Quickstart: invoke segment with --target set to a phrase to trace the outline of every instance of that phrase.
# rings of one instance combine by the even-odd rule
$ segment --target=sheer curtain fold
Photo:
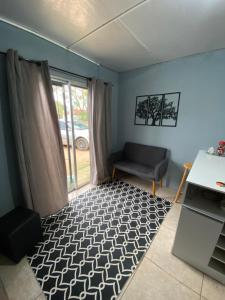
[[[91,183],[98,184],[109,178],[110,174],[110,170],[108,160],[111,148],[111,106],[112,88],[111,84],[104,84],[104,82],[96,79],[92,79],[89,83],[89,101],[88,105],[89,115],[90,141],[90,151],[91,173]]]
[[[11,117],[16,145],[18,159],[25,203],[26,207],[30,208],[40,213],[43,217],[56,212],[66,205],[68,197],[67,190],[65,162],[56,109],[54,101],[48,66],[47,62],[31,62],[20,59],[16,51],[12,50],[8,50],[7,55],[7,74]]]

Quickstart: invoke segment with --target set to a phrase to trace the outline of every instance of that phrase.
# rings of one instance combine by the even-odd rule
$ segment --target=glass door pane
[[[77,172],[77,183],[78,187],[82,186],[90,182],[90,162],[89,143],[89,139],[88,116],[88,90],[84,88],[77,87],[71,84],[71,93],[73,109],[73,119],[75,131],[76,158]]]
[[[88,114],[88,89],[72,85],[70,81],[53,81],[52,85],[53,87],[54,98],[57,110],[58,118],[63,144],[65,159],[66,163],[68,192],[69,192],[90,182],[90,166],[89,143]]]
[[[60,82],[54,82],[52,86],[53,86],[53,93],[57,111],[60,130],[61,135],[63,144],[64,153],[66,165],[67,177],[67,184],[68,192],[70,192],[77,187],[76,176],[76,170],[74,153],[73,148],[73,144],[71,124],[70,119],[71,121],[71,114],[69,94],[69,90],[68,85]]]

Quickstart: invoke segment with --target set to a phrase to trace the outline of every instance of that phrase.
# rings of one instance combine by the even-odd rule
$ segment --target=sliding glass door
[[[72,81],[53,78],[52,83],[54,96],[58,117],[64,152],[66,163],[68,193],[90,182],[90,166],[89,143],[88,116],[87,108],[88,104],[87,98],[88,96],[88,92],[87,88],[81,87],[72,82]]]

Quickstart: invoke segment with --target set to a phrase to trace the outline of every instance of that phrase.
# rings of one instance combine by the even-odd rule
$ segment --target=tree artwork
[[[149,101],[147,98],[146,100],[140,101],[138,104],[138,106],[136,110],[136,115],[140,118],[145,120],[145,125],[148,125],[149,114],[149,110],[148,105]]]
[[[174,106],[172,101],[168,103],[166,103],[166,100],[168,99],[165,99],[163,107],[162,119],[171,119],[176,120],[177,116],[177,114],[176,107]]]
[[[175,127],[177,123],[178,109],[179,108],[180,92],[175,93],[159,94],[155,95],[139,96],[138,95],[136,103],[135,120],[135,125],[161,126]]]
[[[156,126],[156,121],[160,120],[161,119],[162,109],[162,100],[159,99],[159,97],[155,96],[149,99],[149,114],[152,120],[151,126]]]

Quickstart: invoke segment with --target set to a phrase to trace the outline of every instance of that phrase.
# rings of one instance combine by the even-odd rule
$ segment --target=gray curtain
[[[89,101],[88,105],[89,115],[90,141],[90,151],[91,173],[91,183],[98,184],[102,182],[107,179],[110,175],[110,170],[108,160],[111,148],[111,106],[112,88],[111,84],[104,84],[104,82],[100,80],[92,79],[89,83]]]
[[[10,111],[18,158],[25,203],[25,206],[38,212],[42,217],[56,212],[66,205],[68,198],[66,178],[66,170],[63,149],[58,122],[57,114],[54,101],[50,77],[47,62],[34,62],[26,61],[18,56],[17,52],[13,50],[8,50],[7,55],[7,74],[9,95]]]

